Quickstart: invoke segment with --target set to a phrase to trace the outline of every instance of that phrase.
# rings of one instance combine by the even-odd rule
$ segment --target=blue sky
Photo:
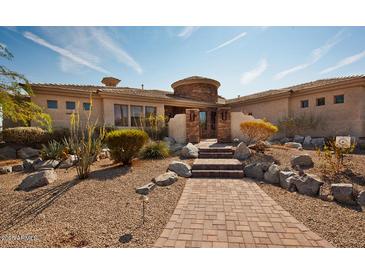
[[[120,86],[140,87],[143,83],[146,89],[156,89],[171,90],[170,84],[177,80],[194,75],[211,77],[221,82],[220,94],[227,98],[231,98],[269,89],[283,87],[312,80],[365,73],[365,27],[359,27],[0,27],[0,43],[5,44],[15,57],[12,61],[0,61],[6,66],[24,74],[32,82],[91,84],[99,85],[103,76],[113,76],[122,80]]]

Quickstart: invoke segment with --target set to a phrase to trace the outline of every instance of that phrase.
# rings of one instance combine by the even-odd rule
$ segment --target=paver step
[[[199,152],[199,158],[206,158],[217,159],[232,158],[233,156],[233,152]]]
[[[243,166],[241,162],[236,159],[196,159],[193,164],[192,166],[192,170],[243,170]]]
[[[195,178],[243,178],[244,176],[243,170],[192,170],[192,177]]]
[[[232,153],[233,151],[231,147],[227,147],[229,148],[225,147],[221,148],[217,147],[218,148],[199,148],[199,152],[230,152]]]

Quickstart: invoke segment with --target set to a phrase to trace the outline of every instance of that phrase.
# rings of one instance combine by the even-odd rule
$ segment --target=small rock
[[[12,167],[12,171],[15,172],[20,172],[24,170],[23,164],[18,164],[13,166]]]
[[[274,165],[274,162],[261,162],[257,164],[262,168],[262,169],[265,173],[273,163]]]
[[[29,191],[30,190],[47,185],[53,182],[57,179],[57,175],[53,169],[51,170],[45,170],[33,173],[26,177],[16,189],[17,190]]]
[[[30,147],[26,147],[19,149],[17,152],[17,157],[21,159],[35,158],[39,156],[40,152],[38,149],[34,149]]]
[[[182,148],[181,153],[181,157],[186,158],[198,158],[199,154],[199,149],[191,143],[188,143],[187,145]]]
[[[335,200],[341,203],[349,204],[353,204],[355,203],[353,193],[353,188],[352,184],[340,183],[336,184],[331,184],[331,190]]]
[[[288,143],[290,141],[289,138],[285,137],[281,139],[280,142],[282,144]]]
[[[0,167],[0,174],[7,174],[12,172],[12,167],[10,166],[2,166],[4,167]]]
[[[143,195],[147,195],[154,189],[156,185],[152,182],[151,182],[147,184],[138,188],[136,188],[136,193]]]
[[[38,163],[33,163],[33,166],[34,170],[39,170],[52,169],[56,168],[59,164],[60,162],[57,160],[45,160],[47,161],[36,162]]]
[[[0,160],[5,160],[16,159],[16,150],[13,148],[9,146],[4,146],[6,147],[0,148]]]
[[[71,167],[75,165],[77,161],[77,156],[75,155],[68,155],[67,159],[63,161],[59,164],[58,168],[62,169],[66,169]]]
[[[111,154],[110,149],[108,148],[103,148],[98,156],[98,159],[106,159],[112,157],[110,156]],[[73,154],[72,156],[74,156]]]
[[[166,186],[170,185],[174,183],[178,180],[178,176],[175,172],[169,171],[165,173],[160,175],[153,179],[153,181],[156,185],[161,186]]]
[[[246,177],[251,178],[262,181],[264,177],[264,172],[260,164],[252,163],[253,164],[246,165],[244,168],[244,173]]]
[[[164,137],[163,140],[165,142],[170,146],[176,143],[175,139],[171,137]]]
[[[264,174],[264,180],[269,183],[275,184],[279,184],[280,180],[279,178],[279,174],[280,170],[278,165],[274,164],[272,164],[269,168]]]
[[[284,144],[285,147],[296,148],[298,149],[303,147],[302,146],[300,143],[294,142],[287,142]]]
[[[249,149],[254,150],[258,152],[262,152],[266,150],[267,148],[271,147],[271,144],[268,142],[264,141],[260,141],[256,143],[248,146]]]
[[[296,135],[295,134],[293,141],[297,143],[303,143],[305,138],[304,136]]]
[[[191,166],[185,163],[178,161],[174,161],[169,165],[168,170],[175,172],[178,175],[182,177],[187,177],[185,178],[191,177],[192,173],[191,172]]]
[[[295,156],[291,159],[291,163],[292,167],[294,167],[298,166],[301,168],[308,168],[313,167],[314,164],[312,158],[307,154],[303,154],[301,155]]]
[[[311,136],[306,136],[303,141],[303,147],[305,148],[309,148],[313,145],[311,145],[311,140],[312,140]]]
[[[177,143],[173,143],[175,144],[171,144],[169,147],[171,152],[175,153],[181,150],[184,146],[183,144]]]
[[[289,183],[287,181],[288,178],[294,175],[295,175],[295,173],[291,171],[280,171],[279,174],[279,179],[281,187],[285,189],[289,189]]]
[[[244,160],[248,159],[251,155],[251,150],[248,148],[244,142],[241,142],[237,147],[234,154],[233,158],[240,160]]]
[[[24,161],[23,159],[23,165],[24,169],[28,171],[33,169],[33,166],[34,160],[29,159],[25,159]]]
[[[297,180],[295,181],[295,185],[299,193],[302,194],[310,196],[314,196],[318,195],[320,188],[323,183],[321,179],[317,176],[312,174],[304,174],[306,175],[300,177],[301,179],[302,180]]]

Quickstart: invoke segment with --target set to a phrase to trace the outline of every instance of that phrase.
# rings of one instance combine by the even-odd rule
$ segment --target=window
[[[308,108],[309,106],[309,101],[307,100],[302,100],[301,103],[301,108]]]
[[[89,111],[91,106],[91,104],[89,103],[84,102],[83,104],[83,108],[85,111]]]
[[[200,113],[199,111],[200,121],[200,127],[205,130],[207,130],[207,112],[201,111]]]
[[[323,97],[321,98],[317,98],[316,100],[316,104],[317,106],[321,106],[325,105],[325,98]]]
[[[114,107],[114,112],[115,126],[121,126],[126,127],[129,125],[128,121],[129,116],[128,111],[128,105],[121,105],[115,104]]]
[[[151,121],[147,118],[152,117],[156,116],[157,112],[157,108],[152,106],[146,106],[145,109],[146,125],[148,127],[152,126],[151,125]]]
[[[131,126],[133,127],[137,127],[141,125],[141,119],[143,116],[143,106],[131,106]]]
[[[50,109],[56,109],[58,108],[58,104],[56,100],[47,100],[47,108]]]
[[[334,103],[336,104],[340,104],[344,103],[344,95],[337,95],[335,96],[334,97]]]
[[[74,110],[75,108],[75,102],[71,101],[66,101],[66,109],[69,110]]]

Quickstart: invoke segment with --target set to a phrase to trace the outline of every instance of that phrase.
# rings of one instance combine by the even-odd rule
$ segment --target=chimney
[[[120,80],[116,78],[112,77],[104,77],[101,82],[106,86],[109,87],[115,87],[119,84]]]

